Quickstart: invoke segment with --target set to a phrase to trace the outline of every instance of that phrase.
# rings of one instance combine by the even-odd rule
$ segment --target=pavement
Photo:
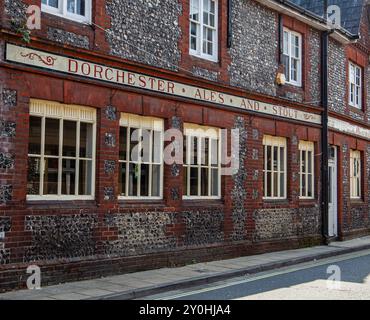
[[[213,283],[219,281],[254,274],[261,272],[327,258],[370,249],[370,237],[365,237],[343,242],[334,242],[327,246],[321,246],[268,253],[225,260],[194,264],[176,268],[166,268],[107,277],[85,281],[73,282],[45,287],[38,290],[19,290],[0,294],[0,300],[100,300],[119,300],[138,299],[148,296],[162,293],[167,291]]]

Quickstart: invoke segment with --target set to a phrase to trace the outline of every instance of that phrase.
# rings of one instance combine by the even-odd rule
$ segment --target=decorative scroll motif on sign
[[[49,56],[42,56],[36,53],[30,52],[32,53],[21,53],[21,56],[30,60],[35,60],[36,57],[40,62],[41,62],[47,66],[53,66],[55,62],[57,59],[53,57]]]

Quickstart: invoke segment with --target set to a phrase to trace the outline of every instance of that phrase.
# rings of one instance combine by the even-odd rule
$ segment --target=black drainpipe
[[[328,240],[329,236],[328,231],[328,222],[329,200],[328,161],[328,154],[329,150],[328,143],[328,79],[328,50],[329,36],[330,32],[325,31],[322,35],[322,61],[321,68],[322,72],[321,79],[321,91],[323,112],[322,113],[322,167],[321,174],[322,186],[321,190],[322,208],[322,234],[324,242],[328,245]]]
[[[279,14],[278,16],[279,30],[278,34],[279,38],[279,64],[280,66],[283,62],[283,38],[284,30],[283,19],[282,14]]]
[[[228,4],[227,15],[228,19],[227,26],[227,48],[231,48],[232,44],[232,0],[228,0]]]

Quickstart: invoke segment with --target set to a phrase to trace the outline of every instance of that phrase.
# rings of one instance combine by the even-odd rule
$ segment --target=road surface
[[[234,300],[258,300],[262,299],[273,300],[330,299],[363,299],[370,300],[370,250],[364,251],[298,265],[253,275],[231,279],[225,281],[188,289],[178,290],[164,293],[144,298],[146,300]]]

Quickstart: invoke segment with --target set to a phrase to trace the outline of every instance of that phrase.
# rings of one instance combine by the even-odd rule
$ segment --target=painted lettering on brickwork
[[[225,106],[273,116],[288,119],[315,124],[321,124],[321,115],[283,106],[270,104],[220,92],[197,87],[133,72],[102,65],[63,56],[51,54],[44,52],[10,44],[7,44],[6,59],[9,61],[46,69],[79,76],[143,89],[165,94],[177,96],[199,101],[215,104],[219,106]],[[366,139],[370,139],[370,130],[341,120],[329,117],[329,128],[361,137]]]
[[[321,124],[321,115],[281,106],[264,103],[242,97],[171,81],[133,72],[102,65],[58,55],[46,53],[41,51],[9,44],[7,44],[6,59],[9,61],[74,75],[103,81],[143,89],[165,94],[177,96],[199,101],[261,113],[284,118],[316,124]]]

